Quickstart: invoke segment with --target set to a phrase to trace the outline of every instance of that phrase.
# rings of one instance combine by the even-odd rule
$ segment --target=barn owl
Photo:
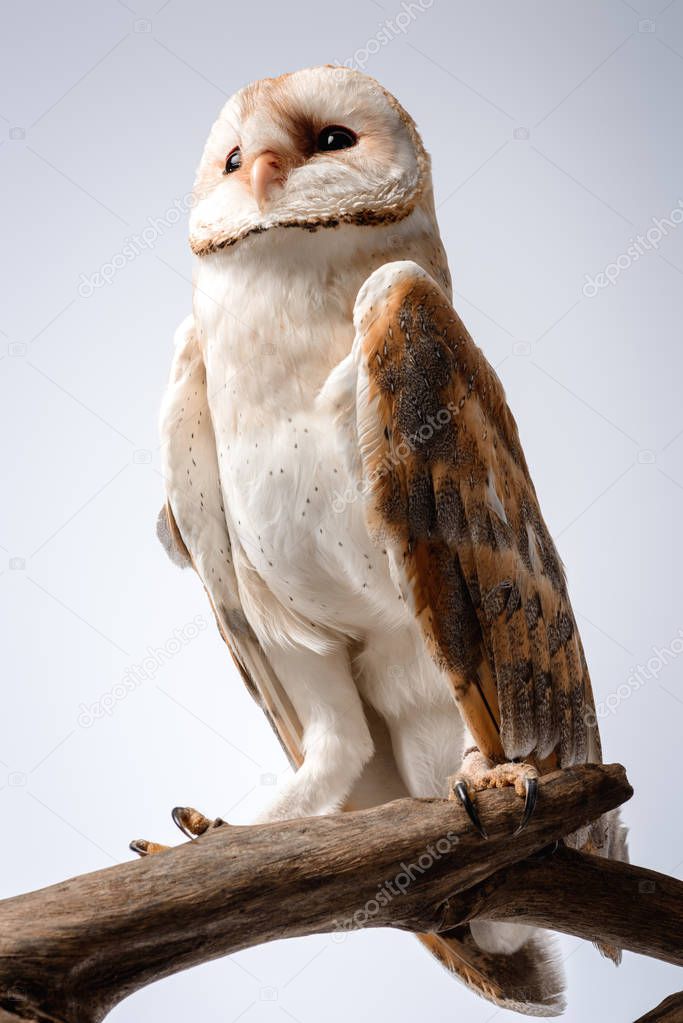
[[[211,131],[197,171],[189,239],[196,258],[191,315],[180,325],[160,419],[166,498],[161,531],[174,558],[193,564],[209,596],[219,628],[248,687],[271,722],[295,770],[259,819],[271,821],[370,806],[404,795],[459,798],[485,841],[476,792],[510,784],[520,796],[520,827],[532,814],[539,771],[602,758],[589,677],[557,550],[546,527],[502,385],[451,306],[451,279],[436,220],[429,159],[413,120],[393,97],[368,76],[344,68],[318,67],[251,84],[228,101]],[[524,926],[476,922],[448,936],[421,935],[429,950],[475,991],[499,1005],[531,1015],[554,1015],[562,1010],[562,983],[546,934]],[[625,857],[624,833],[616,816],[574,837],[578,844],[611,856]]]

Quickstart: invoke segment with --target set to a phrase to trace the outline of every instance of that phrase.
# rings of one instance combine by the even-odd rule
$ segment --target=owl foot
[[[218,827],[227,823],[220,818],[213,820],[206,817],[200,812],[190,807],[175,807],[171,814],[173,821],[179,829],[187,838],[192,839],[198,837],[203,834],[212,827]]]
[[[476,806],[475,793],[491,788],[514,787],[517,794],[525,799],[521,821],[513,834],[518,835],[527,825],[536,806],[538,791],[538,770],[528,763],[507,762],[494,765],[475,747],[465,753],[460,771],[449,779],[449,798],[457,799],[461,802],[473,825],[482,838],[488,838],[488,834],[481,820]]]
[[[190,807],[175,807],[172,811],[171,815],[175,824],[187,838],[193,839],[203,834],[211,828],[220,826],[227,823],[220,818],[213,820],[206,817],[198,811]],[[141,857],[158,854],[172,847],[140,839],[131,842],[129,848]]]
[[[129,846],[130,850],[134,852],[141,857],[158,854],[171,848],[170,846],[152,842],[142,839],[130,841]]]

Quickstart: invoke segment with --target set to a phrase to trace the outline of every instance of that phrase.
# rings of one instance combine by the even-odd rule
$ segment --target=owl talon
[[[534,811],[537,802],[538,792],[538,779],[535,777],[525,777],[525,802],[522,817],[520,822],[513,835],[519,835],[526,827]]]
[[[182,833],[189,839],[193,839],[204,833],[215,823],[198,811],[191,807],[175,807],[171,813],[173,821]]]
[[[219,817],[214,820],[209,819],[199,811],[191,807],[175,807],[171,813],[173,821],[185,836],[191,840],[202,835],[211,829],[225,825],[226,823],[223,819]]]
[[[461,781],[457,781],[453,786],[453,791],[463,806],[468,816],[474,827],[483,839],[488,839],[488,834],[482,823],[476,808],[475,804],[471,798],[465,782]]]
[[[130,850],[142,858],[151,855],[155,855],[168,849],[171,847],[161,844],[147,841],[140,838],[129,843]]]

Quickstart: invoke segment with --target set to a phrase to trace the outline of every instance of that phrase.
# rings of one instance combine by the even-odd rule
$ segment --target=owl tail
[[[509,954],[496,954],[485,952],[475,943],[468,925],[449,931],[447,935],[425,934],[418,935],[419,940],[444,967],[479,995],[497,1006],[529,1016],[544,1017],[560,1015],[565,1010],[564,978],[554,939],[546,932],[537,932],[516,952]]]

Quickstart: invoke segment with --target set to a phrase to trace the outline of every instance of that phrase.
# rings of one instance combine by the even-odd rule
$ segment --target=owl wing
[[[174,340],[175,348],[170,377],[162,406],[160,425],[163,472],[168,500],[159,517],[158,533],[173,560],[192,564],[202,581],[214,611],[219,630],[248,689],[266,715],[294,767],[302,763],[302,727],[284,689],[243,613],[233,561],[231,542],[221,493],[215,437],[209,410],[205,366],[191,315],[178,328]]]
[[[514,421],[498,378],[437,284],[413,262],[388,264],[374,273],[361,290],[356,305],[354,355],[357,366],[356,414],[369,526],[386,547],[395,581],[419,621],[429,647],[450,680],[458,705],[479,748],[493,759],[534,758],[543,766],[602,759],[589,676],[559,557],[542,516]]]

